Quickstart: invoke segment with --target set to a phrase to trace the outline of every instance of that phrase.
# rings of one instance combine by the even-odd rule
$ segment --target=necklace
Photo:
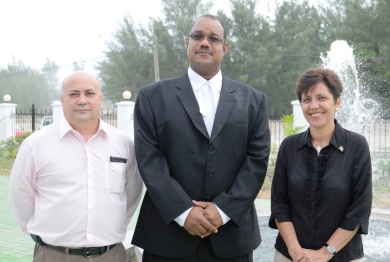
[[[319,145],[315,146],[316,143],[312,140],[313,147],[315,148],[318,154],[319,155],[322,148],[323,148],[322,145],[323,144],[317,144]]]
[[[318,155],[319,155],[322,148],[319,144],[316,148]]]

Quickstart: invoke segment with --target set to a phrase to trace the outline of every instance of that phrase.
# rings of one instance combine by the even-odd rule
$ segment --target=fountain
[[[353,52],[353,49],[343,40],[337,40],[332,43],[326,57],[321,57],[324,67],[332,70],[339,75],[344,87],[344,90],[342,96],[342,104],[336,116],[340,123],[347,124],[346,128],[361,134],[367,137],[369,135],[367,127],[371,126],[377,119],[380,116],[379,111],[380,106],[378,102],[374,101],[373,99],[367,98],[369,94],[369,88],[361,85]]]
[[[374,100],[370,98],[369,87],[361,85],[356,63],[352,48],[348,45],[346,41],[338,40],[332,43],[326,57],[321,56],[323,64],[322,67],[330,69],[338,74],[344,86],[344,90],[341,98],[342,102],[341,106],[335,117],[344,128],[354,131],[363,135],[368,139],[370,135],[371,127],[380,116],[380,104]],[[390,215],[387,215],[387,221],[377,220],[370,220],[369,234],[363,238],[365,254],[364,261],[390,261],[390,251],[384,248],[383,243],[390,243]],[[373,159],[373,182],[378,182],[381,177],[376,174],[376,159]]]
[[[337,40],[332,43],[326,57],[320,56],[323,63],[322,67],[330,69],[337,73],[344,87],[343,93],[341,99],[342,103],[339,111],[337,112],[335,117],[341,124],[345,128],[363,135],[368,141],[372,132],[376,132],[371,128],[381,115],[380,104],[374,100],[370,98],[369,87],[361,85],[361,83],[354,57],[353,50],[344,40]],[[372,153],[373,163],[374,182],[378,182],[381,178],[382,174],[378,171],[377,162],[380,161],[377,156],[380,158],[388,158],[388,156],[379,152],[383,149],[383,145],[379,145],[369,146]]]

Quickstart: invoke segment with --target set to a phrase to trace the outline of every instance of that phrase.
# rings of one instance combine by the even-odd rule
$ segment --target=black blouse
[[[360,224],[360,230],[345,247],[337,252],[336,256],[331,261],[349,261],[363,257],[363,247],[361,234],[367,234],[372,202],[372,173],[370,153],[366,139],[362,135],[343,129],[335,120],[336,128],[328,146],[322,149],[319,157],[311,142],[310,130],[285,138],[279,149],[272,185],[271,198],[271,216],[269,222],[271,228],[277,229],[275,218],[280,222],[285,222],[289,221],[293,223],[300,244],[303,248],[316,250],[325,245],[328,240],[338,227],[352,231]],[[290,259],[286,245],[279,233],[274,247],[285,256]]]

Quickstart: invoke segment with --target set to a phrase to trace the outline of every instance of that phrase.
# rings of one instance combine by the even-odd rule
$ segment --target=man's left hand
[[[195,206],[201,207],[205,210],[201,213],[203,213],[203,215],[209,222],[211,224],[216,228],[219,228],[222,224],[223,226],[223,221],[221,216],[217,208],[214,203],[210,202],[196,201],[194,200],[192,201]]]

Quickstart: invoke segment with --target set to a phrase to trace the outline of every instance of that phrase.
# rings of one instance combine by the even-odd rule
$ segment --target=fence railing
[[[377,158],[383,158],[390,159],[390,120],[379,120],[370,125],[371,126],[366,126],[364,130],[353,130],[356,129],[355,124],[340,123],[343,128],[356,132],[362,133],[365,137],[369,145],[372,157]],[[284,123],[280,120],[269,120],[269,123],[271,135],[271,146],[275,147],[276,153],[281,143],[285,137],[284,132]]]
[[[33,108],[16,110],[15,112],[10,115],[11,119],[14,119],[12,127],[15,136],[19,136],[26,132],[32,132],[41,129],[43,125],[42,120],[48,116],[52,116],[52,110],[41,109],[41,110]],[[117,128],[117,113],[116,108],[102,108],[100,114],[100,118],[107,123]]]
[[[101,110],[100,117],[103,121],[115,127],[117,127],[117,112],[116,108],[107,108],[103,109],[103,107]]]
[[[390,120],[380,120],[373,123],[371,126],[365,127],[363,136],[365,136],[370,147],[371,153],[373,157],[390,159]],[[17,111],[10,117],[15,119],[14,124],[13,131],[16,136],[23,134],[23,132],[37,130],[41,128],[42,119],[46,116],[50,116],[53,112],[50,110],[38,110],[31,108]],[[270,118],[269,122],[271,137],[271,146],[277,151],[281,143],[285,137],[284,130],[284,123],[280,120],[271,120]],[[101,119],[111,125],[117,127],[117,108],[102,108],[100,115]],[[340,123],[346,129],[357,132],[357,130],[352,130],[355,128],[352,124]],[[35,113],[33,118],[33,112]]]
[[[347,129],[353,131],[360,133],[365,136],[370,147],[371,156],[375,158],[385,158],[390,159],[390,120],[379,120],[368,126],[360,127],[355,125],[357,124],[355,123],[350,124],[346,123],[341,123],[342,126]],[[360,130],[354,130],[358,128]]]
[[[32,132],[36,130],[39,130],[42,126],[42,119],[46,116],[51,116],[53,111],[45,109],[40,109],[42,110],[35,109],[34,105],[31,107],[33,108],[16,110],[15,112],[10,115],[11,119],[15,119],[12,121],[13,125],[12,124],[13,133],[17,136],[19,136],[25,132]]]

